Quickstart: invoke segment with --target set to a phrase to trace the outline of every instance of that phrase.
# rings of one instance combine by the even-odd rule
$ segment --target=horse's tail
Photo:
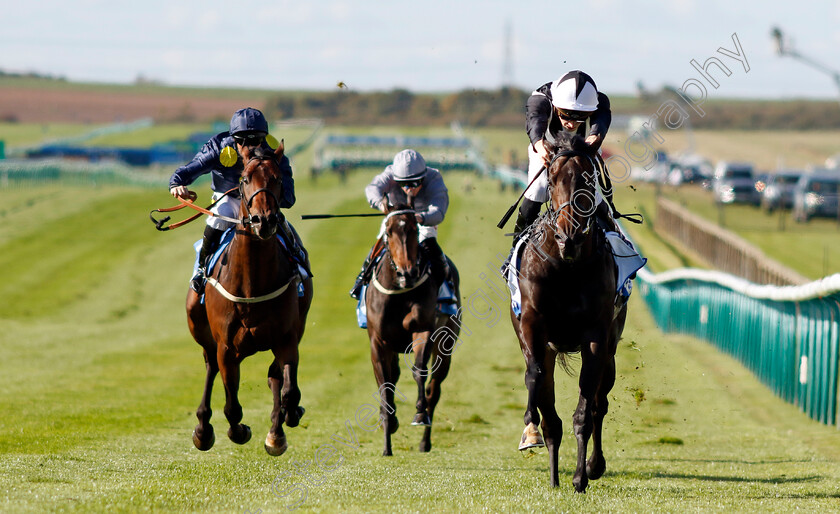
[[[575,368],[569,363],[570,359],[569,358],[571,354],[561,352],[557,352],[556,362],[559,363],[564,372],[571,377],[574,377],[575,373]]]

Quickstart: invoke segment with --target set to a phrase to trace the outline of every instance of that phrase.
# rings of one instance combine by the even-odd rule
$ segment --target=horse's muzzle
[[[244,219],[245,224],[251,227],[252,233],[262,239],[267,239],[276,234],[279,222],[279,216],[273,212],[269,214],[265,215],[252,214]]]
[[[397,270],[396,274],[397,278],[397,285],[401,288],[407,288],[413,286],[418,279],[420,274],[419,271],[419,267],[415,266],[406,270]]]

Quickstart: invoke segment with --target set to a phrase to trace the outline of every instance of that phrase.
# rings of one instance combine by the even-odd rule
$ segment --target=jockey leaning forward
[[[236,111],[231,118],[229,130],[213,136],[201,149],[190,162],[175,171],[169,181],[170,193],[175,197],[189,199],[190,191],[186,188],[202,175],[212,173],[213,202],[218,201],[211,210],[214,214],[231,218],[239,218],[240,198],[238,189],[226,195],[227,190],[237,189],[244,164],[240,156],[243,147],[261,146],[266,152],[274,151],[266,141],[269,131],[267,122],[261,111],[250,107]],[[223,233],[235,223],[209,215],[199,255],[197,272],[190,281],[190,287],[199,294],[203,293],[206,277],[206,266],[210,257],[216,249]],[[279,208],[291,208],[295,202],[294,182],[288,158],[284,155],[278,163],[281,174],[282,195]],[[296,258],[303,261],[300,239],[285,219],[280,225],[282,236]]]
[[[420,248],[430,263],[432,278],[439,288],[449,276],[449,265],[437,241],[437,227],[444,219],[449,203],[448,191],[439,170],[427,166],[422,156],[414,150],[406,149],[396,154],[392,164],[388,165],[364,190],[370,206],[385,213],[389,204],[408,203],[408,197],[412,196],[416,220],[418,224],[418,235]],[[372,261],[375,257],[372,249],[365,261],[353,287],[350,292],[351,297],[358,299],[363,286],[367,284],[373,271]]]
[[[528,184],[538,176],[525,193],[514,230],[514,245],[520,236],[538,217],[541,204],[548,201],[548,177],[544,171],[551,157],[545,144],[546,133],[572,132],[581,136],[591,148],[599,149],[605,138],[611,122],[610,98],[598,91],[592,77],[576,69],[565,74],[555,81],[544,84],[532,92],[526,103],[526,128],[530,141],[528,148],[529,163]],[[605,203],[600,188],[596,183],[596,215],[604,221],[607,227],[616,227],[611,210]]]

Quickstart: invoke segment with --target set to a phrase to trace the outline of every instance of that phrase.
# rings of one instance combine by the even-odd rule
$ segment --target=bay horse
[[[439,285],[432,278],[428,263],[421,262],[415,213],[411,205],[401,204],[387,208],[383,238],[384,246],[383,255],[373,272],[371,283],[366,290],[367,330],[371,346],[371,359],[380,395],[380,420],[384,434],[383,456],[392,456],[391,436],[399,427],[394,399],[396,384],[400,375],[400,356],[413,351],[415,355],[412,373],[417,385],[416,413],[411,425],[425,427],[418,451],[425,452],[431,451],[431,431],[435,408],[441,395],[441,384],[448,374],[453,351],[460,331],[460,296],[458,271],[450,260],[450,274],[454,287],[458,314],[450,316],[438,312],[436,308]],[[429,384],[425,385],[426,378],[430,376]],[[431,371],[427,368],[431,360]]]
[[[600,478],[607,467],[602,450],[602,426],[608,407],[608,395],[615,382],[615,352],[624,327],[627,311],[625,302],[616,302],[616,278],[613,258],[604,234],[595,221],[596,169],[594,151],[579,137],[559,134],[550,150],[553,156],[547,168],[549,187],[549,209],[531,227],[531,237],[523,253],[519,279],[522,302],[519,319],[511,309],[511,318],[526,364],[525,381],[528,397],[524,419],[525,427],[519,449],[547,446],[549,453],[551,486],[558,487],[558,450],[562,436],[562,422],[555,409],[554,372],[556,359],[568,371],[566,354],[580,352],[579,400],[573,416],[574,433],[577,441],[577,459],[573,482],[576,492],[584,493],[589,481]],[[586,461],[589,438],[593,441],[592,456]],[[546,437],[543,442],[538,423]]]
[[[279,224],[284,222],[279,200],[283,196],[279,164],[284,148],[281,142],[272,154],[259,147],[239,147],[244,165],[240,181],[240,223],[236,228],[232,241],[208,278],[204,301],[192,289],[188,293],[186,307],[190,332],[203,349],[206,371],[203,395],[196,413],[199,422],[193,433],[193,442],[199,450],[208,451],[216,441],[211,419],[211,393],[216,374],[221,371],[226,397],[224,412],[229,424],[228,436],[235,444],[244,444],[251,439],[251,428],[241,423],[243,415],[238,396],[241,361],[259,351],[271,351],[275,357],[268,370],[268,385],[274,398],[270,429],[265,440],[265,450],[274,457],[283,454],[288,447],[282,425],[296,427],[304,411],[299,405],[301,395],[297,384],[298,346],[304,332],[306,318],[313,296],[312,279],[303,279],[303,296],[298,296],[299,266],[291,260],[289,252],[281,247],[277,234]]]

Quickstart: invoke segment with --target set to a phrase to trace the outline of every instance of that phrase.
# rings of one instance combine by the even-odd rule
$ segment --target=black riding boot
[[[607,201],[602,201],[596,209],[595,213],[596,219],[601,226],[606,231],[612,231],[621,233],[616,221],[611,214]]]
[[[363,286],[369,282],[373,269],[374,250],[379,246],[377,242],[371,249],[363,264],[359,273],[356,278],[355,282],[349,293],[352,298],[359,299]]]
[[[190,288],[194,291],[199,294],[203,293],[206,280],[206,268],[209,258],[215,250],[224,232],[223,230],[216,229],[208,225],[205,227],[201,249],[199,253],[198,264],[198,269],[196,275],[190,280]]]
[[[279,224],[281,234],[286,243],[290,253],[296,262],[301,265],[310,277],[314,277],[308,265],[305,251],[300,240],[299,236],[295,230],[287,220],[284,217]]]
[[[449,272],[448,262],[436,239],[437,238],[428,238],[419,244],[422,250],[425,254],[430,263],[432,276],[438,286],[442,285],[444,281],[448,278]]]
[[[511,262],[513,250],[522,234],[526,230],[532,225],[539,215],[541,204],[526,198],[524,198],[520,207],[516,223],[514,229],[513,241],[509,255],[500,269],[504,276]]]

